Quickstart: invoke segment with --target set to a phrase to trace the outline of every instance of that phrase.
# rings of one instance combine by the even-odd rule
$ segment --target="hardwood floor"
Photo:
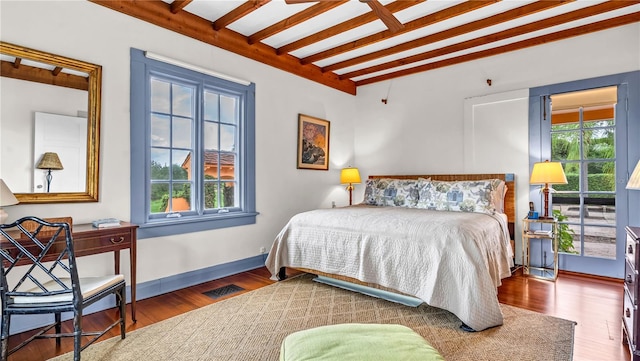
[[[574,360],[602,361],[607,360],[615,360],[626,361],[630,360],[627,348],[622,344],[621,339],[622,281],[585,277],[580,275],[561,273],[555,283],[522,276],[518,270],[513,276],[504,280],[499,290],[499,301],[503,303],[571,320],[576,321],[574,353]],[[134,325],[129,319],[127,326],[127,333],[177,315],[224,299],[212,299],[202,293],[225,285],[234,284],[245,289],[244,293],[273,283],[266,268],[262,268],[198,285],[167,294],[139,301],[137,305],[137,321]],[[36,340],[10,356],[9,361],[31,361],[44,360],[72,350],[72,339],[63,339],[61,347],[57,349],[53,340]],[[85,316],[83,320],[85,329],[99,329],[117,317],[117,311],[112,309]],[[10,337],[10,346],[16,345],[28,336],[26,333]],[[105,339],[119,335],[117,328],[101,338]],[[527,335],[521,335],[525,340]]]

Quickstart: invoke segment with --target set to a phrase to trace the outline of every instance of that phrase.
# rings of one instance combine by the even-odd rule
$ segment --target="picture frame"
[[[329,169],[330,124],[330,121],[318,118],[302,114],[298,114],[298,131],[297,154],[297,168],[302,169],[325,170]]]

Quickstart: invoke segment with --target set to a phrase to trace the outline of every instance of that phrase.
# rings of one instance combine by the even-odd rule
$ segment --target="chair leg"
[[[56,335],[60,335],[62,331],[61,328],[61,313],[55,313],[55,321],[54,319],[55,325],[55,331]],[[61,345],[61,336],[56,336],[56,347],[60,347]]]
[[[9,351],[8,346],[9,335],[10,323],[10,314],[3,314],[1,324],[1,343],[0,360],[5,361],[7,360]]]
[[[120,323],[121,339],[124,339],[126,336],[126,288],[127,287],[123,286],[117,298],[119,297],[120,315],[121,318]]]
[[[74,311],[73,327],[74,327],[73,333],[74,339],[74,361],[80,361],[80,355],[82,348],[81,342],[82,340],[82,309]]]

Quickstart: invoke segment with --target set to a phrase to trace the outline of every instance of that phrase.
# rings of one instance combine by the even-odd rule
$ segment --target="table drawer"
[[[131,232],[124,232],[120,230],[119,232],[115,232],[108,234],[102,234],[98,237],[78,238],[74,239],[74,243],[82,242],[83,244],[82,249],[77,249],[76,252],[77,255],[93,254],[102,250],[102,252],[120,250],[126,249],[131,247],[133,237]]]
[[[625,285],[629,292],[634,305],[638,305],[638,272],[635,268],[634,265],[630,264],[628,258],[625,262],[625,280],[624,278]]]
[[[626,254],[626,258],[635,268],[639,263],[640,265],[640,258],[636,251],[638,250],[638,241],[635,239],[630,236],[632,235],[627,234],[626,239],[626,246],[625,250]]]
[[[631,350],[635,350],[637,345],[636,334],[636,320],[635,315],[637,310],[637,306],[633,304],[633,303],[629,295],[625,292],[624,298],[623,319],[624,326],[626,330],[629,340],[629,345]]]

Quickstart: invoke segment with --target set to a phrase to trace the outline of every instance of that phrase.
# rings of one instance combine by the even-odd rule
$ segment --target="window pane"
[[[205,155],[203,161],[204,162],[203,166],[204,172],[206,179],[218,179],[218,160],[219,156],[218,152],[214,151],[205,151]]]
[[[233,180],[237,178],[235,172],[237,168],[235,163],[236,159],[235,154],[229,153],[221,153],[220,156],[221,162],[220,160],[221,165],[220,172],[220,177],[225,180]]]
[[[157,146],[168,147],[170,144],[170,120],[169,116],[165,115],[157,114],[151,114],[151,146]]]
[[[236,124],[238,117],[238,112],[237,99],[232,97],[221,95],[220,98],[220,121],[226,123]]]
[[[151,148],[151,159],[150,170],[151,180],[169,180],[169,169],[170,151],[167,149]]]
[[[615,227],[584,226],[584,255],[587,256],[611,259],[616,259],[616,248],[615,244],[616,240],[616,232]]]
[[[205,205],[205,209],[212,209],[219,208],[218,205],[217,194],[218,182],[205,182],[204,189]]]
[[[185,148],[192,149],[192,120],[188,118],[173,117],[173,132],[172,147],[177,148]]]
[[[218,143],[218,123],[210,122],[204,122],[204,134],[203,138],[204,144],[204,149],[209,150],[219,150]]]
[[[607,191],[614,192],[616,191],[615,172],[615,162],[585,162],[588,169],[588,176],[585,182],[585,189],[588,191]]]
[[[615,119],[611,118],[612,119],[585,119],[584,127],[587,128],[604,128],[609,127],[612,131],[615,124]]]
[[[188,117],[192,117],[193,113],[194,103],[194,88],[178,84],[173,84],[173,114]]]
[[[164,213],[168,208],[169,183],[151,183],[151,194],[150,211],[152,214],[157,213]]]
[[[205,91],[204,119],[204,120],[209,121],[219,121],[219,95],[215,93],[209,91]]]
[[[192,210],[192,198],[191,183],[174,183],[173,196],[171,200],[171,212],[189,211]]]
[[[229,125],[220,125],[220,150],[225,151],[234,152],[236,149],[236,127]]]
[[[166,113],[170,113],[170,83],[165,81],[160,80],[155,78],[151,78],[151,111],[154,112]]]
[[[576,128],[572,125],[561,125],[559,126],[554,126],[553,129],[559,129],[564,128],[565,130],[556,132],[552,131],[551,135],[552,139],[552,161],[575,160],[580,160],[580,130],[570,130],[568,131],[565,129]]]
[[[226,182],[222,184],[222,196],[221,203],[222,201],[221,207],[233,207],[237,206],[236,202],[235,189],[235,182]]]
[[[615,157],[614,134],[613,129],[609,128],[599,129],[585,130],[583,138],[585,153],[585,159],[611,159]]]
[[[187,151],[182,151],[174,150],[172,154],[173,154],[172,171],[172,176],[173,180],[191,180],[191,165],[192,161],[191,152]]]
[[[585,223],[591,225],[604,225],[615,226],[616,222],[615,194],[590,194],[585,197],[584,204],[582,211],[585,218]]]

